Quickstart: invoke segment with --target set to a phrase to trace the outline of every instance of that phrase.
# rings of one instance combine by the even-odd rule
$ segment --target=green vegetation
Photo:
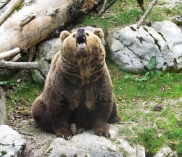
[[[155,70],[155,58],[152,58],[147,70],[145,73],[137,74],[128,73],[120,69],[119,66],[107,60],[107,63],[111,77],[113,82],[114,92],[118,106],[118,109],[122,122],[126,123],[125,128],[119,131],[120,136],[126,139],[133,144],[139,143],[145,147],[147,152],[147,156],[152,156],[161,148],[166,145],[170,146],[174,150],[176,150],[178,154],[182,156],[182,117],[181,113],[182,109],[182,102],[177,100],[182,96],[182,74],[180,70],[169,69],[165,71]],[[78,25],[95,25],[104,29],[106,35],[109,28],[117,26],[123,27],[130,24],[135,23],[140,19],[143,13],[138,6],[136,0],[117,0],[115,4],[104,14],[101,16],[92,13],[83,17],[83,18],[78,21]],[[18,107],[22,106],[21,114],[29,114],[31,105],[35,99],[42,91],[43,87],[35,84],[27,71],[16,73],[10,80],[4,81],[0,81],[0,84],[6,89],[6,93],[8,108],[9,111]],[[168,18],[177,15],[182,15],[182,3],[172,9],[162,7],[165,1],[159,1],[158,6],[154,8],[148,18],[151,21],[157,21],[168,20]],[[145,0],[145,9],[151,2],[151,0]]]
[[[95,25],[102,28],[105,32],[106,33],[109,28],[113,28],[115,26],[123,27],[123,26],[135,23],[139,20],[144,13],[140,10],[136,0],[117,0],[113,5],[113,6],[106,11],[106,13],[101,16],[93,13],[86,15],[82,18],[78,20],[78,25],[82,25],[89,26]],[[161,0],[159,0],[156,7],[153,8],[147,19],[152,22],[156,21],[169,20],[171,16],[172,17],[176,15],[182,15],[182,3],[177,6],[173,8],[166,8],[161,6],[166,3],[165,2]],[[151,2],[151,0],[145,0],[144,6],[146,10],[147,8]]]
[[[42,87],[39,85],[34,83],[34,82],[31,77],[30,71],[28,71],[24,70],[26,71],[21,71],[13,75],[10,80],[4,81],[0,81],[0,85],[3,86],[6,92],[7,104],[7,109],[10,111],[15,108],[21,108],[20,110],[21,114],[25,115],[30,113],[30,108],[34,100],[42,91]]]
[[[145,73],[141,74],[134,74],[128,73],[121,71],[119,67],[111,62],[107,62],[112,79],[114,88],[114,92],[116,96],[116,100],[119,105],[118,108],[121,119],[122,122],[131,123],[137,123],[137,126],[126,126],[124,130],[121,131],[121,136],[124,134],[131,143],[139,143],[145,146],[149,156],[153,156],[161,147],[167,145],[178,152],[181,156],[182,152],[181,146],[182,144],[182,121],[181,116],[182,106],[182,102],[176,100],[181,97],[182,85],[181,87],[182,82],[181,78],[182,74],[181,72],[171,72],[167,71],[163,72],[158,70],[149,70]],[[159,107],[161,110],[155,110],[155,107]],[[148,77],[145,75],[148,74]]]

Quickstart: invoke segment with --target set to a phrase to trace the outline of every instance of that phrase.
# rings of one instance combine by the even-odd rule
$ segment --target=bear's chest
[[[95,88],[90,86],[91,87],[87,87],[83,86],[82,88],[75,90],[74,90],[72,94],[73,94],[72,103],[73,101],[74,107],[74,108],[83,107],[89,109],[87,110],[91,110],[95,109],[96,103],[98,97],[98,93]]]
[[[66,58],[62,64],[63,69],[62,70],[64,74],[64,76],[72,82],[76,83],[77,84],[83,84],[81,85],[89,84],[94,82],[100,78],[102,77],[103,72],[105,68],[105,64],[103,56],[101,57],[95,58],[91,60],[84,58],[78,58],[74,59],[76,60],[75,62],[73,61],[68,60],[68,58]]]

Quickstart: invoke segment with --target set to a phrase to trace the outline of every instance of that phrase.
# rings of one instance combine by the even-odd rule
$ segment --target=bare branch
[[[10,57],[14,55],[16,55],[20,53],[20,49],[18,47],[14,49],[6,52],[1,53],[0,56],[0,60],[6,58]]]
[[[21,54],[19,54],[17,55],[10,60],[13,62],[14,62],[21,58]]]
[[[106,4],[108,0],[104,0],[104,2],[101,10],[100,13],[104,12],[105,8],[106,8]]]
[[[139,28],[145,20],[150,12],[151,12],[152,9],[158,1],[159,0],[153,0],[152,2],[145,13],[140,20],[137,25],[137,28]]]
[[[1,15],[0,20],[0,27],[6,20],[14,11],[15,10],[25,1],[23,0],[15,0],[13,4]]]
[[[13,62],[0,60],[0,68],[7,69],[39,69],[39,67],[38,62]]]
[[[99,14],[102,14],[112,6],[116,0],[112,0],[112,1],[106,8],[106,4],[104,4],[102,9]],[[104,3],[107,3],[107,1],[104,1]]]

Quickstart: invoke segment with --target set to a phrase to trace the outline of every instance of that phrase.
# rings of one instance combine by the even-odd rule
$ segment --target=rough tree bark
[[[0,30],[0,42],[1,44],[0,49],[0,53],[19,47],[21,51],[21,49],[25,48],[27,49],[38,43],[43,40],[50,35],[50,33],[54,31],[57,27],[63,26],[70,22],[72,18],[69,11],[71,6],[75,3],[73,0],[37,0],[36,3],[30,6],[26,6],[21,9],[16,13],[15,13],[6,21],[1,25]],[[101,2],[104,0],[80,0],[82,5],[81,9],[88,11],[93,7],[95,3]]]
[[[18,0],[14,1],[14,3],[1,15],[0,20],[0,25],[4,24],[3,23],[14,11],[15,10],[25,1],[23,0]]]

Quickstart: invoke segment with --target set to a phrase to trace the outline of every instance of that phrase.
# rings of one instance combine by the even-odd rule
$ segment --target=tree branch
[[[0,60],[0,68],[7,69],[39,69],[39,67],[38,62],[13,62]]]
[[[1,53],[0,56],[0,60],[6,58],[10,57],[14,55],[16,55],[20,53],[20,49],[18,47],[14,49],[6,52]]]
[[[104,4],[102,9],[99,14],[101,14],[105,13],[106,10],[110,8],[108,7],[111,7],[114,3],[116,0],[112,0],[112,1],[106,8],[106,4]],[[107,3],[107,1],[104,1],[104,3]]]
[[[140,20],[137,25],[137,28],[139,28],[145,20],[150,12],[151,12],[152,8],[154,7],[158,0],[153,0],[152,2],[145,13]]]

